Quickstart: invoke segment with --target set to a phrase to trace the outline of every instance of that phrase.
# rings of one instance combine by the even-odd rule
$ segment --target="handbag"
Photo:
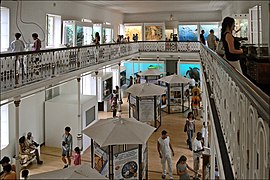
[[[187,132],[187,122],[184,127],[184,132]]]

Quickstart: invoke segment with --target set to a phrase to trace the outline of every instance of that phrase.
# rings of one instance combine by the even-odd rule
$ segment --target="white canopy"
[[[167,88],[163,87],[150,83],[144,83],[142,84],[135,84],[128,88],[126,91],[134,96],[141,97],[158,96],[164,94]]]
[[[149,69],[140,73],[138,73],[138,75],[143,76],[158,76],[162,74],[165,74],[165,72],[160,72],[159,70],[155,69]]]
[[[83,165],[77,166],[73,166],[68,168],[52,171],[47,172],[29,176],[29,179],[106,179],[105,177],[100,174],[99,174],[97,170],[91,168],[90,165],[84,164]]]
[[[179,75],[173,74],[174,75],[167,76],[160,79],[157,81],[162,81],[170,84],[177,83],[182,83],[186,84],[190,82],[192,80],[187,78],[186,78]]]
[[[153,132],[154,132],[155,128],[147,124],[140,122],[133,118],[107,118],[109,119],[104,119],[96,120],[90,124],[87,128],[83,130],[83,133],[90,137],[91,138],[101,146],[115,145],[128,144],[142,144],[146,143],[149,138]]]

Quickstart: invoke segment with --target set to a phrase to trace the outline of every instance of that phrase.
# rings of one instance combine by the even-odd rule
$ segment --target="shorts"
[[[199,108],[199,106],[197,105],[195,106],[194,104],[192,108],[195,110],[195,109],[198,110]]]
[[[70,153],[69,150],[66,150],[62,149],[62,156],[70,157]]]

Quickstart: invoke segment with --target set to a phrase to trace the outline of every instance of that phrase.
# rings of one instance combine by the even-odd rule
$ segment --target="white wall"
[[[44,92],[40,92],[28,98],[22,99],[19,108],[20,106],[19,112],[20,118],[19,127],[19,135],[22,136],[27,134],[27,132],[31,131],[34,137],[34,140],[38,142],[39,143],[43,143],[44,141],[44,108],[45,94]],[[17,142],[19,141],[15,139],[15,107],[14,103],[10,103],[12,104],[9,104],[9,145],[1,151],[1,156],[5,156],[6,155],[10,157],[11,157],[16,154],[15,153],[15,144],[16,140]]]
[[[91,19],[97,22],[110,22],[113,26],[115,38],[118,33],[118,25],[123,23],[123,15],[120,13],[95,6],[96,7],[90,6],[87,2],[69,1],[23,1],[22,16],[23,21],[31,21],[36,23],[40,25],[45,32],[46,28],[46,13],[53,14],[62,16],[62,20],[77,20],[81,21],[82,18]],[[14,40],[14,34],[19,31],[16,26],[16,13],[17,1],[1,1],[1,6],[10,8],[10,41]],[[28,25],[20,23],[20,21],[18,18],[18,24],[23,34],[26,41],[30,40],[33,42],[31,35],[33,32],[37,32],[42,40],[44,37],[41,30],[37,26],[33,25]],[[46,47],[45,46],[44,41],[42,47]]]
[[[177,12],[173,14],[174,18],[175,21],[186,22],[217,22],[221,21],[222,17],[221,15],[221,11],[215,11],[213,12]],[[131,14],[125,14],[124,19],[124,23],[143,23],[143,22],[147,23],[156,22],[160,22],[169,21],[169,18],[171,13],[169,12],[165,12],[167,13],[160,12],[162,13],[151,13]]]

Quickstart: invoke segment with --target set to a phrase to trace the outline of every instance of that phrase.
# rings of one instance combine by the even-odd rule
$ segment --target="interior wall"
[[[212,12],[177,12],[173,13],[173,17],[174,21],[185,22],[217,22],[221,21],[222,17],[221,15],[221,11],[214,11]],[[125,14],[124,19],[124,23],[141,23],[162,22],[169,21],[170,19],[171,12],[162,12],[160,13],[150,13],[130,14]]]
[[[21,102],[19,108],[19,136],[21,136],[26,135],[29,131],[32,132],[35,141],[41,144],[42,143],[44,142],[44,111],[45,92],[41,92],[34,95],[24,99],[21,99]],[[5,156],[13,157],[14,154],[15,156],[15,142],[18,141],[15,137],[15,107],[14,103],[10,103],[8,107],[9,107],[9,145],[1,151],[1,156]]]
[[[71,1],[22,1],[22,19],[27,22],[31,21],[36,23],[41,26],[44,31],[46,30],[46,13],[60,15],[63,20],[76,20],[81,21],[82,18],[90,19],[96,22],[110,22],[113,27],[115,40],[118,33],[118,27],[123,21],[123,14],[118,12],[106,9],[96,6],[91,6],[87,2]],[[19,30],[16,26],[16,15],[17,1],[1,1],[1,6],[6,7],[10,9],[10,43],[14,38],[14,34]],[[45,38],[42,32],[37,26],[32,24],[28,25],[26,24],[22,24],[18,17],[18,24],[20,28],[27,43],[30,43],[27,41],[33,42],[31,35],[33,32],[37,32],[41,40]],[[42,47],[45,47],[45,42],[42,42]]]

